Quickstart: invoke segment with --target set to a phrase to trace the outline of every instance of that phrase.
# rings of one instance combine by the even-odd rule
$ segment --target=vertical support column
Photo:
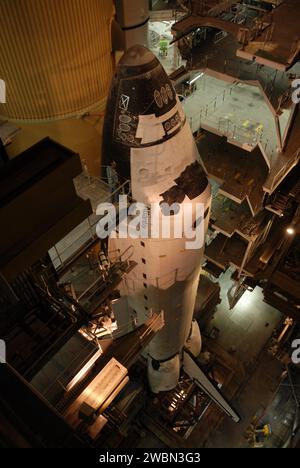
[[[246,263],[248,259],[250,252],[252,248],[253,242],[251,241],[249,241],[244,257],[240,268],[239,270],[238,277],[240,279]]]
[[[275,118],[275,120],[277,136],[278,145],[281,152],[283,150],[282,139],[280,125],[279,117],[276,113]]]

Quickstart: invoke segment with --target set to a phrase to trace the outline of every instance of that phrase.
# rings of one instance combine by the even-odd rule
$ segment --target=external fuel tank
[[[1,25],[0,30],[0,78],[6,82],[6,103],[0,104],[0,120],[11,120],[21,131],[14,136],[12,143],[7,147],[8,157],[13,158],[45,137],[49,137],[79,154],[90,175],[99,176],[99,150],[102,140],[102,115],[104,111],[115,64],[112,48],[111,29],[115,14],[114,0],[0,0]]]

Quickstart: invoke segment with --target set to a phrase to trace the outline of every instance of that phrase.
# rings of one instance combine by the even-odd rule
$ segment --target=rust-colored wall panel
[[[113,0],[0,0],[0,77],[6,81],[7,89],[7,104],[0,104],[0,115],[14,120],[46,120],[58,118],[65,118],[92,108],[107,97],[113,70],[113,63],[111,51],[110,23],[114,13]]]

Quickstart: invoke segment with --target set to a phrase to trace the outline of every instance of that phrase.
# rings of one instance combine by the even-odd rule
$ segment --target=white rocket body
[[[130,87],[135,89],[134,82],[130,83],[125,93],[124,84],[120,78],[121,90],[112,92],[118,106],[121,96],[127,96],[129,101],[126,111],[118,109],[113,118],[109,113],[107,132],[113,120],[115,129],[104,144],[104,157],[111,151],[111,159],[117,159],[117,164],[124,169],[122,158],[122,146],[126,140],[123,157],[127,161],[133,199],[149,206],[163,202],[180,204],[179,217],[188,205],[192,213],[191,217],[192,229],[196,224],[203,233],[201,244],[191,249],[187,247],[192,240],[187,237],[184,227],[180,238],[175,238],[173,234],[168,238],[152,238],[150,232],[148,237],[134,239],[129,235],[127,239],[113,238],[109,239],[109,252],[130,252],[131,257],[138,265],[123,279],[120,289],[121,298],[127,302],[129,309],[136,318],[137,325],[144,323],[151,313],[164,311],[165,326],[153,339],[148,348],[148,375],[150,387],[154,393],[170,390],[177,385],[181,366],[182,351],[185,346],[196,356],[201,352],[201,337],[199,327],[193,320],[193,316],[203,256],[205,235],[208,225],[211,201],[211,189],[199,160],[199,154],[190,128],[180,103],[167,75],[160,64],[148,50],[137,46],[129,50],[118,67],[126,67],[126,62],[133,63],[135,56],[138,63],[137,75],[131,70],[129,80],[134,77],[145,81],[145,94],[147,90],[147,83],[152,80],[151,110],[146,102],[140,112],[137,105],[129,111],[130,101]],[[148,213],[149,228],[159,220],[159,226],[163,223],[165,212],[160,208],[158,218]],[[108,150],[111,139],[115,135],[116,146]],[[172,227],[177,220],[177,216],[168,216]],[[152,69],[148,65],[144,74],[142,69],[151,57]],[[199,218],[198,206],[202,206],[202,214]],[[150,113],[144,113],[145,107]],[[127,127],[121,124],[127,121]]]

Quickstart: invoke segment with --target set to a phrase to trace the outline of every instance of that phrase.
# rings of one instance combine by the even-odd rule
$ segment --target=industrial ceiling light
[[[289,226],[286,230],[287,234],[291,236],[295,234],[295,228],[293,226]]]
[[[189,85],[192,85],[194,83],[204,75],[203,71],[202,73],[201,73],[188,82]]]

